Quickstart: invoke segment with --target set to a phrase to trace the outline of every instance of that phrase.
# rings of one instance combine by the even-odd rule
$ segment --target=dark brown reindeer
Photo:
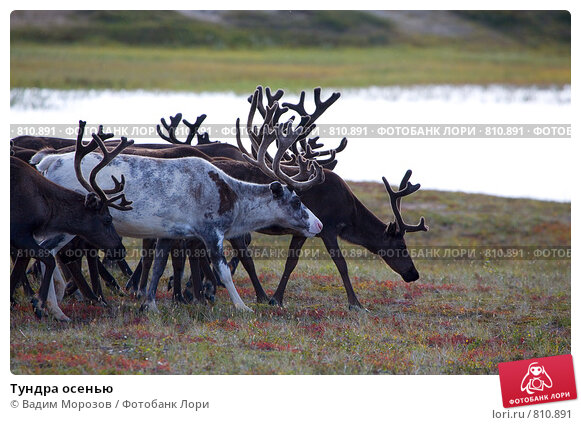
[[[114,257],[124,257],[125,251],[121,239],[113,226],[108,207],[126,210],[131,208],[122,193],[123,179],[116,184],[114,189],[105,191],[96,184],[95,176],[108,162],[130,143],[126,139],[112,152],[105,152],[105,157],[101,163],[92,170],[89,184],[78,170],[77,177],[81,183],[91,190],[86,196],[58,185],[45,178],[31,166],[17,158],[11,157],[11,171],[10,175],[11,247],[17,252],[17,258],[11,274],[11,298],[16,283],[21,277],[30,258],[36,258],[44,264],[45,268],[38,296],[33,301],[35,313],[41,317],[46,307],[53,272],[55,268],[55,260],[49,247],[42,247],[37,243],[37,239],[52,239],[61,244],[70,235],[79,235],[96,246],[112,251]],[[57,306],[55,297],[51,307],[58,318],[64,320],[68,319]],[[92,143],[91,150],[95,150],[97,145]],[[106,195],[115,195],[110,198]]]
[[[396,222],[386,225],[361,203],[342,179],[331,170],[324,170],[324,182],[305,190],[298,190],[299,197],[323,222],[323,231],[317,236],[322,239],[340,274],[346,290],[350,309],[362,307],[354,292],[349,277],[347,264],[339,249],[338,238],[364,247],[381,258],[406,281],[418,280],[419,275],[407,251],[404,236],[406,232],[427,231],[423,217],[418,225],[412,226],[406,224],[402,219],[400,209],[401,198],[418,190],[421,185],[408,183],[412,171],[407,172],[397,192],[387,188]],[[289,247],[289,254],[281,280],[271,300],[272,304],[282,305],[284,293],[288,280],[298,261],[301,249],[306,239],[294,234]],[[237,178],[257,182],[264,179],[265,173],[258,173],[247,165],[245,173],[241,167],[232,167],[230,161],[214,161],[215,165]],[[252,120],[260,98],[260,90],[253,95],[259,98],[251,104],[247,125],[247,129],[254,147],[252,155],[257,158],[266,152],[266,147],[261,148],[252,132]],[[296,106],[284,102],[284,107],[289,107],[301,114],[305,113],[303,93],[299,102]],[[257,279],[251,277],[257,294],[258,301],[264,301],[265,294]],[[329,101],[321,102],[319,93],[315,92],[316,104],[315,116],[320,115],[319,111],[327,105]],[[240,260],[245,268],[251,273],[253,269],[248,256],[244,255]],[[237,139],[239,146],[245,155],[251,155],[245,150],[241,140],[239,128],[237,124]],[[291,233],[283,229],[269,229],[272,234]],[[309,127],[313,121],[303,117],[301,123]],[[269,95],[268,106],[263,110],[267,111],[280,97],[273,102]],[[276,156],[273,160],[281,161]]]
[[[49,151],[75,151],[77,141],[73,139],[65,139],[53,137],[27,136],[20,136],[10,140],[14,156],[28,163],[40,150]],[[96,264],[93,264],[93,260],[88,260],[91,273],[91,277],[96,275],[92,272],[97,267],[100,276],[104,279],[108,286],[115,290],[118,286],[115,280],[105,267],[99,258],[95,258]],[[118,266],[121,271],[127,276],[130,277],[132,272],[124,258],[116,261],[111,261],[106,255],[103,261],[108,261]],[[75,238],[70,244],[76,244],[75,251],[79,252],[79,244],[83,245],[83,250],[88,253],[94,252],[86,241],[80,242]],[[90,300],[96,300],[97,296],[92,292],[88,286],[83,285],[79,288],[85,297]],[[107,140],[115,136],[111,133],[104,133],[103,126],[99,126],[98,135],[102,140]],[[76,264],[71,263],[72,259],[67,257],[67,263],[60,262],[66,270],[67,264],[76,269]],[[120,139],[116,141],[109,141],[108,145],[113,148],[120,143]],[[80,274],[75,270],[73,282],[79,282]],[[100,282],[92,281],[93,288],[100,288]],[[35,262],[30,271],[38,270],[38,262]],[[57,261],[61,255],[57,254]],[[77,262],[83,258],[76,258]],[[129,145],[129,150],[133,147]],[[84,284],[81,280],[80,285]],[[27,280],[23,280],[25,284]]]
[[[75,140],[62,138],[22,135],[24,136],[18,136],[12,139],[11,140],[15,148],[26,149],[38,152],[42,149],[50,148],[57,150],[73,146],[75,146]]]

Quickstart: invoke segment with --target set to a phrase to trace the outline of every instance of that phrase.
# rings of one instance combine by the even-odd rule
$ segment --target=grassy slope
[[[406,46],[363,48],[313,49],[301,48],[297,49],[221,50],[149,47],[107,47],[64,45],[43,46],[27,44],[13,44],[11,50],[11,87],[41,87],[67,89],[71,88],[156,89],[199,91],[231,91],[246,93],[254,89],[257,83],[296,90],[314,86],[337,87],[358,87],[376,85],[445,84],[488,84],[495,83],[533,85],[570,84],[570,56],[568,50],[496,49],[457,47],[414,47]]]
[[[164,290],[160,290],[160,315],[139,315],[137,302],[131,298],[109,295],[110,307],[91,306],[68,300],[62,309],[73,318],[72,324],[59,324],[47,319],[36,321],[28,303],[23,299],[11,315],[11,368],[14,373],[226,373],[230,374],[317,373],[491,374],[497,372],[497,362],[568,353],[571,347],[570,299],[570,261],[550,260],[457,261],[416,259],[415,263],[422,276],[418,282],[406,284],[375,257],[367,260],[349,259],[350,274],[357,294],[370,313],[347,311],[345,293],[332,262],[301,260],[289,284],[285,309],[251,304],[255,314],[234,313],[224,289],[220,291],[215,307],[173,305]],[[570,245],[570,204],[431,191],[420,191],[404,203],[406,220],[412,222],[424,214],[431,228],[430,232],[407,235],[408,245],[516,245],[547,246]],[[352,182],[352,187],[361,200],[384,219],[388,218],[385,194],[381,184]],[[258,272],[267,292],[272,293],[283,268],[283,259],[256,260]],[[253,299],[253,291],[244,270],[238,270],[234,278],[242,296],[249,304]],[[286,246],[288,239],[256,236],[254,246]],[[305,244],[307,248],[322,248],[316,239]],[[166,276],[159,287],[165,288]]]

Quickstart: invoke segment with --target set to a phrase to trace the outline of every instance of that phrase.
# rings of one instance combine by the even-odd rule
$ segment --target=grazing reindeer
[[[165,159],[128,155],[119,155],[107,165],[107,172],[99,175],[100,180],[105,180],[110,173],[131,176],[123,190],[132,200],[134,209],[124,214],[112,213],[116,228],[121,235],[138,238],[159,238],[156,248],[156,264],[143,308],[156,309],[155,298],[158,282],[166,262],[172,240],[197,238],[203,241],[209,252],[210,258],[237,309],[249,310],[236,291],[223,253],[222,244],[224,239],[239,236],[255,230],[278,224],[289,228],[306,237],[314,236],[322,230],[322,224],[301,202],[291,190],[274,179],[270,184],[254,184],[236,180],[203,159],[194,157],[173,159]],[[71,177],[76,161],[71,153],[40,155],[32,157],[38,168],[51,180],[75,190],[81,189]],[[277,129],[276,138],[285,145],[289,145],[303,131],[300,127],[296,129]],[[309,185],[319,184],[321,177],[321,169],[313,164],[308,180]],[[83,164],[86,168],[98,161],[95,154],[85,154]],[[274,175],[288,182],[293,182],[293,178],[276,169]],[[105,148],[103,143],[95,133],[92,139]],[[79,140],[82,140],[82,127],[79,132]]]
[[[323,230],[318,235],[323,241],[341,276],[347,294],[349,307],[358,309],[362,307],[353,289],[349,276],[347,264],[338,244],[338,237],[364,247],[371,252],[378,255],[407,282],[418,280],[419,276],[412,259],[408,254],[404,237],[405,233],[429,230],[422,216],[419,224],[411,226],[404,222],[401,215],[401,198],[419,190],[420,184],[412,185],[408,182],[412,171],[408,171],[401,182],[399,191],[394,192],[384,178],[384,183],[388,192],[395,219],[393,223],[385,224],[362,203],[352,192],[347,184],[334,172],[324,169],[324,183],[298,191],[301,200],[323,223]],[[270,234],[293,234],[289,249],[289,254],[282,277],[270,303],[282,306],[284,293],[288,281],[299,259],[301,248],[307,239],[280,226],[260,230]],[[212,163],[235,178],[260,183],[270,178],[259,167],[254,167],[247,163],[245,167],[237,166],[234,161],[218,160]],[[263,116],[266,112],[281,96],[280,90],[272,97],[267,89],[268,106],[260,108],[261,95],[258,89],[251,99],[251,109],[248,119],[247,128],[250,135],[256,107]],[[251,257],[244,254],[240,259],[251,279],[259,302],[265,302],[268,298],[257,277]],[[260,150],[260,145],[254,138],[252,154],[248,153],[242,145],[239,128],[237,131],[237,139],[240,148],[245,155],[256,158],[260,155],[266,155],[266,149]],[[305,113],[303,93],[298,106],[285,103],[283,105],[300,113]],[[329,100],[322,102],[318,99],[314,116],[320,115],[320,110],[329,104]],[[240,252],[248,253],[244,245],[234,247]],[[300,121],[309,127],[313,121],[306,118]],[[344,139],[340,146],[344,147]],[[319,97],[315,91],[315,98]]]
[[[61,244],[65,239],[69,240],[75,235],[80,235],[95,246],[113,251],[114,257],[122,257],[126,254],[121,239],[114,227],[108,207],[123,210],[131,209],[123,194],[123,184],[114,179],[116,185],[114,189],[106,191],[101,189],[96,182],[96,177],[100,170],[124,148],[131,143],[125,140],[111,153],[105,150],[106,159],[97,164],[91,171],[90,184],[85,180],[80,170],[75,169],[76,180],[86,187],[88,193],[83,195],[60,186],[44,177],[28,164],[11,156],[11,171],[10,176],[11,244],[21,255],[17,259],[11,275],[11,298],[16,284],[24,272],[29,259],[36,258],[45,266],[38,297],[33,302],[35,313],[40,317],[46,306],[49,290],[54,297],[51,279],[55,266],[55,260],[49,248],[40,246],[36,240],[54,238]],[[58,319],[68,319],[56,305],[52,305]],[[77,159],[78,155],[72,153],[73,159]],[[111,199],[108,195],[116,194]],[[114,203],[120,199],[120,204]],[[94,145],[92,151],[98,146]]]

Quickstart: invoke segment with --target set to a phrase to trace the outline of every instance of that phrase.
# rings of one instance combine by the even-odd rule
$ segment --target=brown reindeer
[[[103,190],[95,182],[95,175],[122,150],[133,142],[125,140],[111,152],[104,152],[104,160],[92,170],[89,184],[77,169],[77,177],[83,185],[91,189],[87,195],[82,195],[74,191],[66,189],[48,180],[29,165],[17,158],[11,157],[10,190],[10,203],[11,217],[10,222],[11,238],[11,246],[18,255],[11,276],[11,299],[16,283],[21,277],[30,258],[37,258],[45,267],[38,296],[33,302],[35,313],[40,317],[45,309],[55,263],[51,250],[52,246],[44,247],[38,244],[37,239],[50,239],[57,245],[73,237],[68,235],[79,235],[94,245],[110,251],[110,255],[121,258],[126,254],[120,238],[113,226],[108,207],[124,210],[132,209],[122,193],[124,179],[115,182],[115,188],[111,190]],[[54,305],[57,316],[64,320],[69,319]],[[96,149],[97,145],[92,143],[91,150]],[[111,199],[106,195],[114,195]]]
[[[404,238],[405,232],[428,231],[423,216],[418,225],[410,226],[403,221],[400,208],[401,198],[419,190],[420,184],[412,185],[409,181],[412,171],[408,171],[401,182],[399,191],[394,192],[384,178],[384,183],[390,197],[390,201],[396,221],[386,225],[361,203],[342,179],[330,170],[324,170],[324,183],[297,192],[301,201],[311,209],[323,223],[323,231],[316,236],[322,239],[340,274],[346,291],[350,308],[358,308],[362,307],[354,292],[349,277],[347,263],[342,255],[338,242],[339,237],[355,244],[363,246],[373,253],[378,255],[407,282],[418,280],[419,275],[408,253]],[[284,293],[288,280],[298,261],[301,249],[306,239],[294,233],[289,248],[289,255],[279,285],[270,302],[282,306]],[[259,173],[249,165],[243,167],[231,165],[232,161],[214,161],[215,165],[237,178],[258,182],[269,178],[268,171],[261,168],[264,173]],[[255,159],[265,156],[267,148],[252,130],[252,119],[261,98],[259,89],[253,96],[247,123],[247,128],[253,147],[253,155]],[[259,301],[265,301],[266,295],[253,271],[254,267],[248,254],[239,259],[250,274]],[[282,104],[286,107],[291,107],[302,115],[301,123],[306,127],[312,126],[313,120],[305,117],[304,94],[302,94],[298,105]],[[319,116],[321,109],[328,107],[328,101],[321,103],[319,94],[315,91],[316,107],[315,116]],[[269,97],[268,105],[259,112],[264,116],[275,107],[277,100]],[[279,227],[261,231],[273,234],[293,233]],[[244,148],[241,140],[239,126],[237,121],[237,143],[245,155],[250,155]],[[277,168],[282,159],[274,157],[272,168]],[[273,119],[281,113],[271,113]],[[261,160],[255,163],[260,166]]]

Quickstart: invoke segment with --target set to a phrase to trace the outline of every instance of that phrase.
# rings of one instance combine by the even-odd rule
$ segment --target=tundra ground
[[[496,374],[498,362],[571,353],[571,260],[539,257],[534,259],[492,258],[493,250],[484,258],[415,258],[415,264],[422,277],[414,283],[406,283],[375,256],[356,257],[367,251],[341,243],[349,255],[350,278],[361,302],[369,311],[349,311],[340,277],[319,239],[304,244],[311,254],[321,257],[302,259],[288,283],[284,308],[253,304],[254,293],[248,277],[240,266],[233,278],[243,299],[255,312],[241,314],[234,310],[224,289],[220,289],[214,306],[176,305],[165,290],[170,271],[162,278],[158,300],[159,314],[139,314],[139,302],[128,295],[119,296],[106,292],[110,306],[104,307],[66,299],[61,308],[73,321],[65,324],[48,319],[37,320],[27,299],[18,291],[19,303],[11,310],[11,371],[16,374],[445,374]],[[424,214],[431,231],[413,234],[406,236],[408,247],[448,247],[481,250],[491,247],[524,247],[531,250],[570,246],[570,204],[421,190],[404,203],[404,217],[411,223]],[[391,219],[383,185],[375,183],[349,183],[358,197],[383,220]],[[256,265],[263,287],[272,295],[284,266],[284,258],[257,258]],[[286,248],[290,237],[254,236],[253,247]],[[127,240],[129,252],[139,247],[138,241]],[[125,284],[120,272],[115,272],[121,286]],[[136,259],[129,256],[130,265],[134,267]]]

